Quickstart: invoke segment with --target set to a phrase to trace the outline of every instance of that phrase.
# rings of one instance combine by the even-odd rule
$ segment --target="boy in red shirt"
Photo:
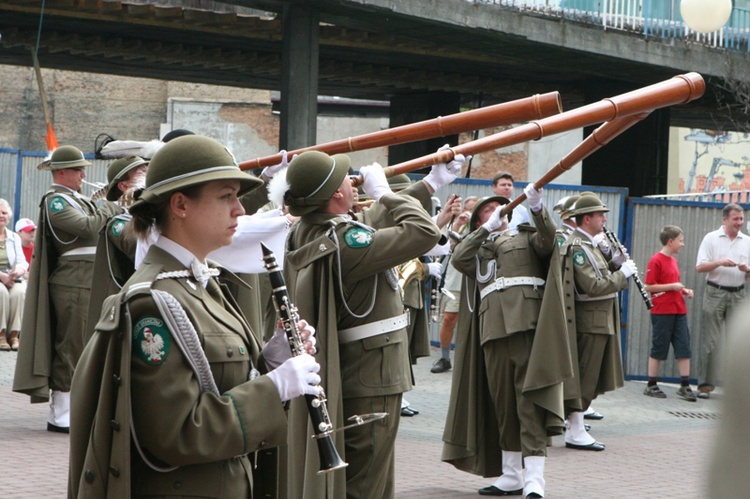
[[[652,256],[648,263],[645,279],[646,290],[651,293],[653,307],[650,311],[652,324],[652,345],[648,365],[648,384],[644,391],[645,395],[660,398],[666,398],[666,394],[656,385],[660,362],[667,359],[670,343],[672,344],[681,379],[681,385],[677,392],[679,396],[689,401],[696,402],[696,396],[689,386],[691,348],[686,313],[685,297],[693,299],[693,291],[680,282],[680,271],[675,257],[684,245],[684,233],[678,226],[665,226],[659,237],[663,246],[661,250]]]

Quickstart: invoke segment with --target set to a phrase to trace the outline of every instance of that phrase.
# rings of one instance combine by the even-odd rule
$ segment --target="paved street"
[[[594,498],[641,498],[660,497],[685,499],[710,497],[705,488],[711,438],[718,421],[720,396],[694,403],[684,401],[673,395],[678,386],[661,384],[669,398],[662,400],[642,396],[643,382],[627,382],[624,388],[594,401],[594,407],[605,415],[604,420],[591,422],[593,435],[608,446],[606,451],[600,452],[566,450],[561,437],[555,437],[546,462],[547,499]],[[461,472],[440,461],[442,432],[449,396],[451,373],[433,374],[429,372],[433,360],[437,359],[438,350],[433,348],[433,359],[420,359],[415,372],[417,387],[405,396],[420,415],[402,419],[396,451],[397,463],[396,497],[405,499],[478,497],[476,491],[493,481]],[[0,472],[0,498],[63,498],[66,492],[68,436],[46,432],[46,404],[28,404],[28,397],[12,393],[11,386],[16,353],[0,352],[0,402],[3,424],[0,428],[3,468]]]

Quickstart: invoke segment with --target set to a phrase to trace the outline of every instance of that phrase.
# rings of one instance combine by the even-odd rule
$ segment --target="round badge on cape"
[[[61,212],[65,208],[65,204],[64,200],[60,197],[55,196],[51,199],[49,203],[49,207],[52,212],[56,213]]]
[[[585,255],[583,251],[575,251],[573,254],[573,260],[576,265],[580,266],[585,264],[586,263],[586,259]]]
[[[373,241],[373,235],[368,231],[360,227],[351,227],[345,232],[344,237],[345,243],[351,248],[361,248],[370,246]]]
[[[133,349],[136,351],[143,361],[150,365],[161,365],[168,355],[171,345],[171,334],[161,318],[151,316],[147,316],[138,320],[133,328]]]
[[[111,235],[114,237],[120,237],[122,234],[126,224],[127,223],[123,220],[115,220],[112,224],[110,228]]]

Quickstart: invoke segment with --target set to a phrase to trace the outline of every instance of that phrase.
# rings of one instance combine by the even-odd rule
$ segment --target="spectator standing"
[[[29,267],[24,255],[20,237],[7,227],[13,215],[9,203],[4,199],[0,199],[0,284],[0,337],[0,351],[17,351],[19,346],[19,334],[23,312],[26,284],[23,278]]]
[[[34,252],[34,242],[36,231],[36,224],[31,219],[25,218],[20,218],[15,225],[15,231],[19,236],[21,240],[22,249],[26,260],[29,265],[29,268],[24,275],[24,279],[28,280],[31,265]]]
[[[701,327],[703,348],[707,356],[705,380],[698,385],[698,397],[708,399],[717,384],[719,350],[723,341],[726,321],[746,296],[745,284],[750,272],[750,237],[740,231],[744,222],[744,209],[736,204],[728,204],[722,209],[723,221],[721,228],[706,234],[699,248],[696,265],[697,272],[707,274],[703,298]]]
[[[670,343],[672,344],[681,379],[681,385],[676,394],[688,401],[696,401],[696,396],[690,387],[689,380],[691,351],[685,297],[692,299],[693,291],[680,282],[680,272],[676,257],[684,246],[684,233],[678,226],[669,225],[664,227],[659,236],[660,241],[663,246],[661,250],[652,256],[648,263],[645,279],[646,290],[651,293],[653,306],[651,310],[652,334],[652,347],[648,363],[648,384],[644,391],[645,395],[660,398],[666,398],[666,394],[657,386],[657,378],[660,362],[667,359]]]
[[[493,177],[492,189],[495,195],[504,197],[513,202],[513,192],[514,178],[508,171],[501,171]],[[523,223],[531,224],[532,222],[526,207],[520,204],[513,209],[508,228],[512,230],[516,230],[517,226]]]
[[[431,373],[442,373],[451,369],[450,350],[456,326],[458,322],[458,315],[462,289],[462,278],[460,272],[449,262],[453,255],[448,255],[444,263],[445,273],[445,280],[443,284],[444,296],[440,299],[444,308],[442,321],[439,332],[439,338],[441,350],[441,357],[432,365]],[[471,216],[474,207],[478,199],[475,195],[464,199],[462,213],[456,217],[451,227],[452,232],[460,235],[464,233]],[[457,242],[451,237],[451,247]]]

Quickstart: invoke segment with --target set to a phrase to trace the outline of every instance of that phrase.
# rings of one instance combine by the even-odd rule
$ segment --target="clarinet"
[[[645,286],[636,272],[632,277],[635,284],[648,310],[653,309],[653,304],[649,293],[645,288]],[[626,254],[626,251],[616,234],[611,231],[605,226],[603,229],[606,236],[613,246],[623,254]]]
[[[261,243],[264,262],[272,287],[272,296],[276,310],[280,317],[283,328],[287,336],[293,356],[299,356],[305,353],[304,345],[297,327],[299,320],[297,309],[291,302],[282,272],[279,268],[274,254],[265,244]],[[318,445],[320,464],[319,475],[348,466],[339,455],[331,436],[334,431],[326,406],[326,396],[321,386],[319,396],[305,395],[310,418],[313,424],[314,438]]]

